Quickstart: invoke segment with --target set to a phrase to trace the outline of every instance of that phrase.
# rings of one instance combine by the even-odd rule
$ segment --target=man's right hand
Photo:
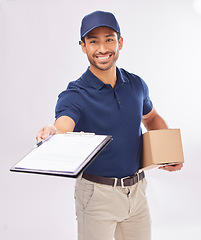
[[[39,141],[46,139],[48,136],[53,135],[57,132],[57,128],[52,124],[50,124],[40,129],[40,131],[39,131],[37,136],[36,137],[37,142],[41,142]]]
[[[46,139],[49,135],[53,135],[57,133],[63,133],[63,134],[67,132],[73,132],[75,125],[75,123],[73,119],[67,116],[61,116],[53,123],[55,124],[50,124],[40,129],[37,136],[36,137],[37,142],[41,142],[39,141]]]

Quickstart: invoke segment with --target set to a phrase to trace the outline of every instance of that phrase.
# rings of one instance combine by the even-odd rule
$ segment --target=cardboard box
[[[152,168],[161,166],[167,164],[172,164],[183,163],[184,161],[183,151],[180,130],[178,129],[166,129],[162,130],[155,130],[149,131],[143,134],[143,144],[142,153],[141,166],[141,170],[147,170]]]

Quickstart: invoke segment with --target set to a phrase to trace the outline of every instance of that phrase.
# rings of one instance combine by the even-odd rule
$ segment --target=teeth
[[[105,57],[97,57],[101,60],[105,60],[109,58],[109,55]]]

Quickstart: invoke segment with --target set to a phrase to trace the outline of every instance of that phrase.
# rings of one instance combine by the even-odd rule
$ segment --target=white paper
[[[102,135],[98,135],[70,134],[56,134],[49,139],[40,146],[34,149],[25,157],[19,162],[15,165],[15,169],[29,169],[42,170],[53,171],[70,172],[74,172],[89,156],[104,140],[108,136]]]

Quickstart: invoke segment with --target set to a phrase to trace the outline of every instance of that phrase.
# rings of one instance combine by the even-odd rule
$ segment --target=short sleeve
[[[81,102],[81,97],[79,93],[79,89],[75,89],[71,88],[68,87],[66,90],[59,94],[58,99],[55,110],[55,118],[57,119],[62,116],[68,116],[74,120],[74,121],[76,125],[81,116],[81,105],[80,105],[82,101]]]
[[[147,85],[144,80],[140,78],[142,83],[144,92],[143,101],[143,115],[145,115],[149,113],[153,108],[153,105],[151,100],[149,96],[149,90]]]

